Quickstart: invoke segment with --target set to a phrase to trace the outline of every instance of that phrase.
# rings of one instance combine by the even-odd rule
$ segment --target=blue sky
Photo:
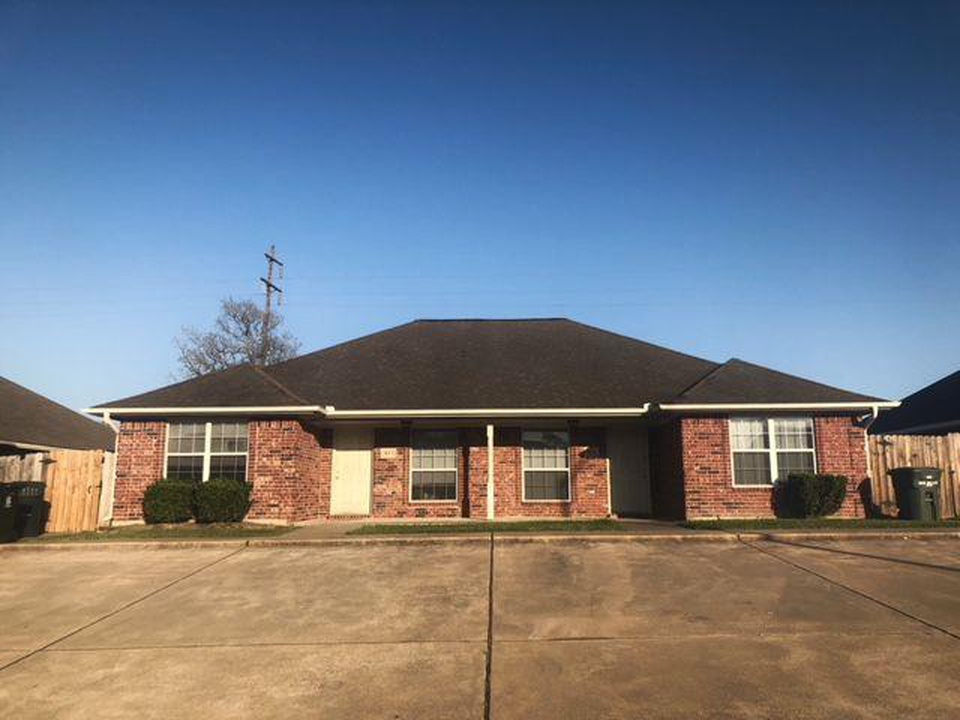
[[[0,373],[76,408],[165,384],[176,371],[174,337],[182,325],[209,325],[222,295],[257,298],[264,248],[274,242],[286,263],[287,323],[307,351],[419,317],[566,316],[716,360],[734,356],[848,388],[897,398],[957,369],[960,358],[960,4],[953,2],[411,2],[48,2],[0,0],[0,241],[4,262]]]

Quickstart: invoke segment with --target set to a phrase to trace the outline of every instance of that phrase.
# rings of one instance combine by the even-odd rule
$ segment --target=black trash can
[[[0,486],[0,543],[4,543],[13,542],[18,539],[16,528],[17,502],[17,488],[15,484],[11,483],[2,483]]]
[[[899,512],[899,518],[906,520],[937,520],[941,519],[940,502],[940,482],[942,471],[938,468],[922,468],[902,467],[891,470],[890,474],[894,488]]]
[[[50,505],[44,501],[45,483],[39,482],[22,482],[17,484],[17,505],[16,528],[18,537],[37,537],[44,532]]]

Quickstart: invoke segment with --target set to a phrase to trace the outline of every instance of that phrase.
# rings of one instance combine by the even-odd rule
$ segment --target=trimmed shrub
[[[785,517],[800,518],[821,517],[834,514],[839,510],[846,496],[848,478],[841,475],[804,473],[802,474],[790,474],[786,481],[779,482],[777,487],[778,503],[778,514]]]
[[[145,522],[149,524],[166,523],[178,523],[185,522],[191,519],[192,513],[194,486],[192,482],[168,480],[161,480],[148,487],[144,495],[142,507]]]
[[[194,516],[197,522],[202,523],[227,522],[239,522],[243,520],[249,510],[251,504],[252,484],[228,478],[214,478],[197,486],[194,495]]]

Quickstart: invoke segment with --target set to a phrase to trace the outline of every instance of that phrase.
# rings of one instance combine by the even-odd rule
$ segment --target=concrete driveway
[[[953,716],[960,703],[960,541],[867,541],[776,543],[645,541],[535,541],[450,541],[287,548],[132,549],[110,548],[0,551],[0,716],[26,718],[230,717],[395,718],[939,718]]]

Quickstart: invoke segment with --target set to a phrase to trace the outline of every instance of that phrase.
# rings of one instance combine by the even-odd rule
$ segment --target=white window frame
[[[202,453],[171,453],[177,457],[203,457],[202,482],[207,482],[210,476],[211,456],[243,456],[245,460],[244,482],[248,481],[249,473],[249,448],[250,444],[249,431],[249,423],[241,423],[246,426],[247,434],[247,449],[243,452],[212,452],[212,425],[217,424],[239,424],[233,423],[206,421],[204,425],[204,449]],[[170,431],[171,425],[184,424],[200,424],[186,421],[182,423],[170,422],[166,423],[163,478],[167,480],[168,468],[168,461],[171,454],[169,450],[171,432]]]
[[[520,445],[521,461],[521,471],[522,503],[538,504],[542,503],[569,504],[573,502],[572,495],[571,468],[571,450],[572,442],[569,430],[538,429],[521,430],[521,441]],[[524,432],[554,432],[566,434],[567,438],[566,454],[567,458],[567,465],[565,469],[567,477],[567,499],[527,499],[526,472],[559,472],[563,468],[527,468],[526,464],[523,437]]]
[[[813,472],[818,472],[816,423],[812,416],[787,416],[771,417],[749,416],[730,416],[728,420],[728,443],[730,452],[731,486],[736,489],[755,489],[759,488],[768,489],[773,488],[779,478],[779,470],[777,460],[777,453],[782,452],[802,452],[811,453],[813,457]],[[767,484],[737,484],[736,479],[735,457],[736,453],[767,453],[770,461],[771,477],[771,482]],[[812,448],[777,448],[776,443],[776,437],[773,423],[777,420],[809,420],[811,424],[811,430]],[[733,423],[739,420],[765,421],[769,444],[768,448],[747,449],[739,450],[734,448],[733,437]]]
[[[412,504],[445,504],[458,503],[460,499],[460,476],[459,472],[460,466],[460,447],[458,438],[456,445],[455,461],[453,470],[455,474],[455,496],[451,499],[413,499],[414,463],[414,454],[416,450],[413,440],[413,435],[417,432],[449,432],[457,436],[458,430],[418,428],[411,430],[410,438],[410,455],[408,479],[408,502]],[[416,468],[416,472],[450,472],[450,468]]]

